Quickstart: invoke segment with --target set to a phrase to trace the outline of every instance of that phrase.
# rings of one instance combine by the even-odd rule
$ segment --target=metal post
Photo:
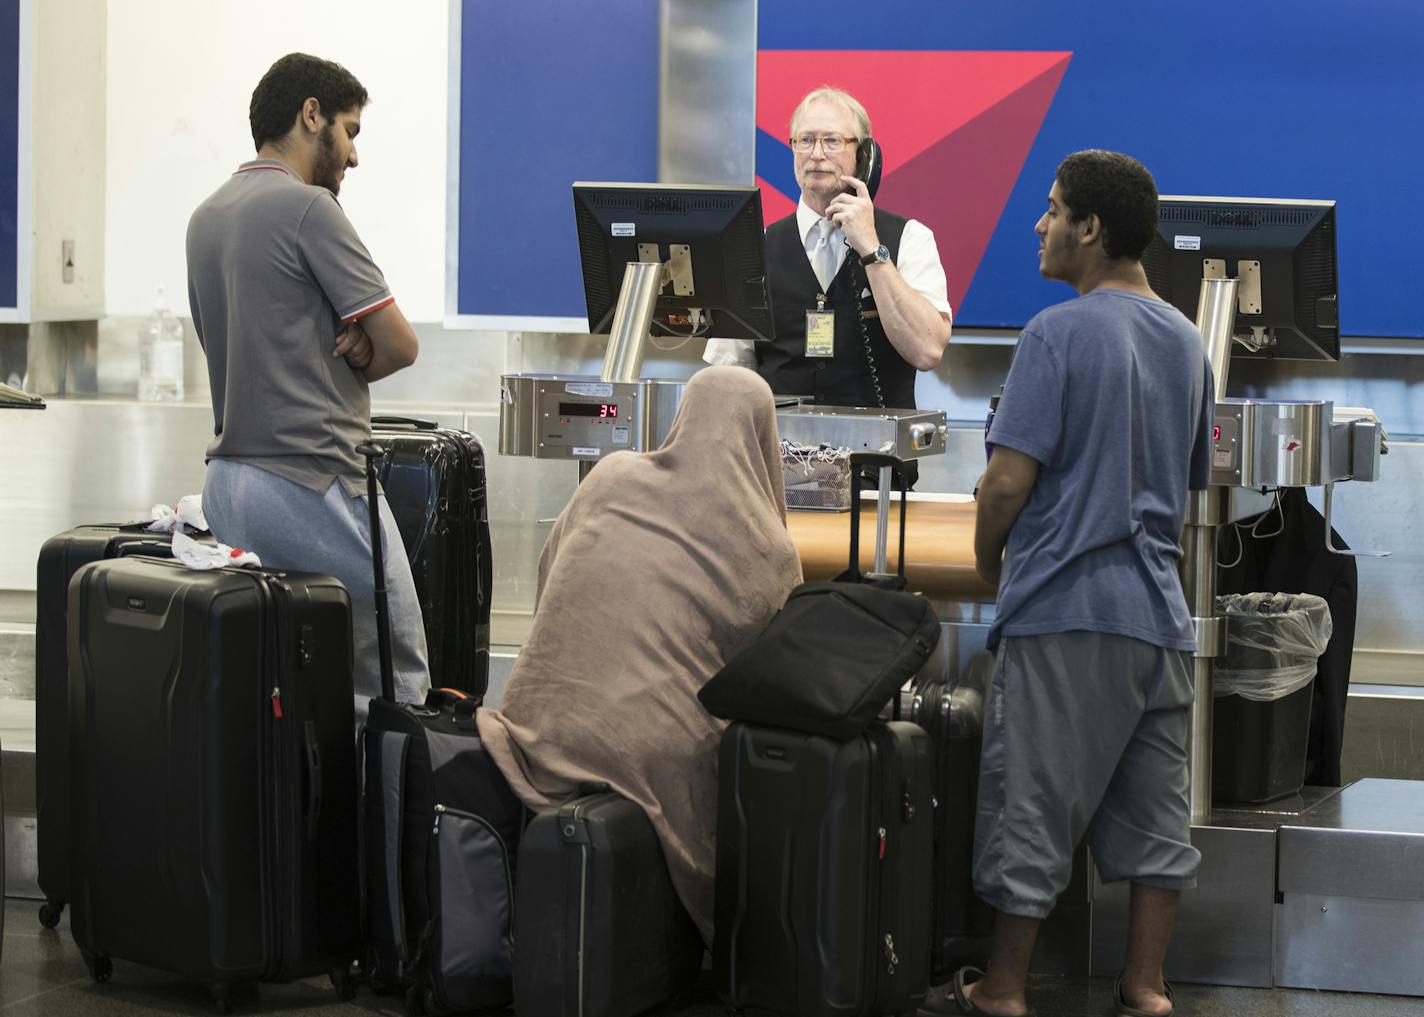
[[[888,575],[888,525],[890,492],[892,484],[892,469],[888,467],[880,467],[879,473],[877,512],[876,548],[874,573],[878,575]],[[859,511],[860,506],[856,506],[855,511]]]
[[[640,377],[645,345],[649,335],[657,298],[665,277],[665,268],[660,262],[629,262],[626,266],[612,322],[601,378],[605,382],[635,383]]]
[[[1193,657],[1194,700],[1191,712],[1189,751],[1192,819],[1195,823],[1205,821],[1211,813],[1213,709],[1213,661],[1225,651],[1226,620],[1215,615],[1216,574],[1216,538],[1228,489],[1215,486],[1207,490],[1191,492],[1182,538],[1183,554],[1181,565],[1182,584],[1196,632],[1197,647]]]
[[[1182,539],[1183,553],[1181,573],[1183,588],[1196,631],[1197,648],[1193,658],[1194,700],[1191,712],[1189,751],[1192,822],[1204,822],[1210,818],[1212,798],[1213,676],[1214,659],[1225,652],[1226,620],[1215,615],[1216,573],[1216,538],[1230,489],[1224,487],[1216,487],[1190,493]],[[1224,398],[1236,307],[1236,279],[1205,278],[1199,299],[1197,323],[1214,373],[1217,399]]]
[[[1203,337],[1215,382],[1215,394],[1218,401],[1226,397],[1229,362],[1237,303],[1237,280],[1233,278],[1204,278],[1200,292],[1196,320]]]

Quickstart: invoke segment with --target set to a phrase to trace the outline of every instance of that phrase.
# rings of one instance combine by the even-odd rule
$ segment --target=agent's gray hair
[[[857,137],[858,141],[872,136],[870,119],[863,105],[853,96],[844,90],[828,85],[823,85],[811,91],[802,99],[793,112],[790,121],[790,136],[795,137],[797,125],[809,104],[814,101],[828,101],[840,104],[851,113],[856,122]]]

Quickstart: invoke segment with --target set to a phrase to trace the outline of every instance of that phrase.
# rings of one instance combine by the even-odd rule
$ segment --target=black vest
[[[866,273],[853,249],[849,250],[827,294],[826,308],[835,311],[835,357],[810,359],[805,356],[805,313],[816,308],[820,285],[809,262],[794,213],[768,227],[765,237],[769,284],[776,336],[772,343],[756,342],[758,371],[777,394],[812,396],[817,404],[915,408],[915,369],[890,345],[878,316],[863,319],[884,403],[878,401],[860,325],[862,311],[875,311],[874,296],[868,293],[858,303],[856,293],[868,289]],[[891,260],[896,262],[906,219],[876,208],[874,213],[877,235],[889,251]]]

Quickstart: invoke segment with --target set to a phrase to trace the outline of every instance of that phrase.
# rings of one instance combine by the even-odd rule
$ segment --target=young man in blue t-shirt
[[[1086,835],[1103,880],[1132,880],[1127,959],[1115,996],[1119,1014],[1168,1015],[1173,999],[1161,973],[1180,890],[1194,885],[1199,853],[1191,846],[1187,743],[1194,630],[1178,576],[1179,542],[1189,490],[1207,486],[1214,396],[1210,369],[1198,329],[1150,290],[1140,258],[1156,228],[1158,193],[1143,164],[1120,153],[1083,150],[1062,161],[1037,228],[1041,274],[1073,285],[1079,297],[1041,312],[1024,328],[989,436],[993,452],[979,492],[975,549],[979,574],[1000,587],[989,646],[998,650],[986,716],[974,864],[976,892],[999,912],[988,973],[962,969],[941,1002],[945,1008],[1010,1016],[1027,1012],[1024,987],[1038,926],[1068,882],[1074,845]]]

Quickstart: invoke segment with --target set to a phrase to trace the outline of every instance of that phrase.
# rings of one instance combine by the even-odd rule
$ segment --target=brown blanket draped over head
[[[517,796],[534,808],[571,796],[585,781],[602,781],[643,807],[657,831],[678,893],[709,944],[712,932],[717,743],[724,724],[707,714],[695,696],[702,685],[767,624],[802,577],[797,551],[786,530],[780,455],[771,390],[754,372],[734,367],[707,367],[687,384],[676,419],[661,449],[650,453],[614,452],[591,471],[554,525],[539,562],[537,605],[531,634],[521,650],[499,710],[480,710],[477,728]]]

